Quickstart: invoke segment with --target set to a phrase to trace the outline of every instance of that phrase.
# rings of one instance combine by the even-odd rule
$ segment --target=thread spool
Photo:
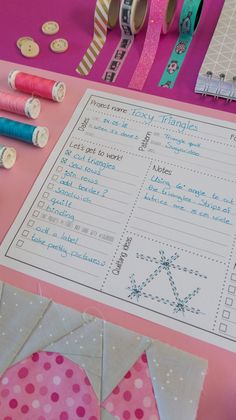
[[[13,95],[12,93],[4,92],[0,92],[0,109],[8,112],[26,116],[28,118],[34,119],[38,118],[39,115],[41,110],[41,105],[39,100],[33,97],[29,98],[29,97],[24,95],[20,96]]]
[[[0,144],[0,167],[2,167],[6,169],[9,169],[13,167],[15,163],[16,159],[16,150],[13,148],[5,146]]]
[[[49,135],[48,129],[45,127],[35,126],[27,124],[22,123],[17,121],[1,117],[0,118],[0,135],[10,137],[33,145],[37,147],[41,148],[45,147],[48,141]]]
[[[66,87],[64,83],[59,81],[56,81],[44,78],[15,70],[9,73],[8,80],[9,86],[13,89],[36,96],[52,100],[56,102],[62,102],[64,99],[66,91]]]

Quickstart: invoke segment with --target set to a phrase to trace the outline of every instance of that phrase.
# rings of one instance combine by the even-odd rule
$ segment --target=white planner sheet
[[[236,227],[236,125],[230,123],[130,99],[93,90],[88,90],[78,106],[35,183],[15,221],[0,246],[0,264],[66,289],[233,351],[236,347],[236,253],[235,249]]]

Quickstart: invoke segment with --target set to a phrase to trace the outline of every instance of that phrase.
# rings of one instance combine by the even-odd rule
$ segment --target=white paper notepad
[[[0,247],[0,263],[9,267],[58,286],[215,344],[233,350],[236,342],[236,256],[235,250],[236,218],[236,124],[184,112],[178,109],[159,106],[89,89],[82,99],[40,174],[15,221]]]
[[[236,0],[225,0],[225,2],[218,22],[198,77],[195,89],[195,92],[218,97],[222,97],[231,100],[236,100]]]

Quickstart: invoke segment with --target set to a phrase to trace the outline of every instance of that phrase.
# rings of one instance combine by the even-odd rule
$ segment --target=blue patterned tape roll
[[[174,85],[191,43],[199,22],[203,5],[203,0],[185,0],[183,6],[180,18],[179,26],[179,30],[180,34],[170,58],[158,86],[173,88]]]

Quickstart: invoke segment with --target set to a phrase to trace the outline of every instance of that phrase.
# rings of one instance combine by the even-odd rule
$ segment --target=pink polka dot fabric
[[[106,410],[115,417],[116,420],[134,420],[138,419],[149,420],[160,420],[157,408],[149,372],[146,355],[144,352],[139,359],[127,373],[123,379],[106,400],[103,405]]]
[[[46,352],[35,353],[30,357],[8,369],[0,380],[0,420],[74,420],[78,419],[89,420],[99,420],[100,416],[100,410],[98,401],[88,378],[83,370],[78,366],[58,353]]]

